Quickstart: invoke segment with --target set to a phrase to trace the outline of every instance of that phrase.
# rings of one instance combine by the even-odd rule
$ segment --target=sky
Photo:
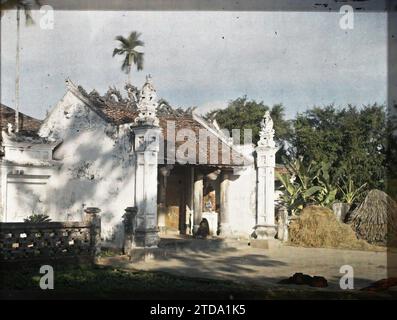
[[[214,108],[225,108],[230,100],[246,95],[250,99],[262,101],[267,105],[283,103],[288,119],[314,105],[322,106],[330,104],[344,106],[350,103],[359,106],[374,103],[387,103],[387,28],[386,13],[354,13],[354,28],[346,30],[340,28],[339,21],[342,15],[337,12],[191,12],[111,11],[54,11],[54,29],[40,29],[40,20],[43,14],[34,10],[35,26],[26,27],[22,14],[21,35],[21,95],[20,111],[40,119],[60,100],[66,91],[65,79],[69,77],[74,83],[81,85],[89,92],[94,88],[103,95],[111,85],[123,89],[127,76],[120,69],[122,57],[112,57],[113,49],[117,46],[116,35],[127,35],[134,30],[142,33],[141,39],[146,43],[142,50],[145,54],[144,71],[133,70],[131,77],[133,85],[141,87],[147,74],[151,74],[159,96],[176,107],[198,106],[198,113],[204,113]],[[15,82],[16,11],[7,11],[1,19],[1,103],[14,107]]]

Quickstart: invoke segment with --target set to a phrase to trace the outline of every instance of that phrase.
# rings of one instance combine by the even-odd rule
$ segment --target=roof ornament
[[[8,135],[11,135],[13,132],[14,131],[13,126],[11,123],[7,123],[7,131]]]
[[[168,117],[166,116],[181,117],[192,117],[193,112],[194,112],[197,107],[189,107],[186,109],[184,109],[180,107],[175,108],[170,105],[167,100],[161,99],[158,101],[157,114],[159,116],[163,116]]]
[[[109,86],[109,88],[104,96],[104,100],[108,103],[121,103],[123,102],[123,98],[119,90],[118,90],[114,87]]]
[[[155,90],[153,85],[151,75],[146,75],[146,81],[141,90],[139,96],[137,107],[139,114],[135,121],[138,124],[142,125],[146,125],[159,126],[159,120],[156,114],[156,110],[158,106],[156,89]]]
[[[261,122],[261,129],[259,133],[260,138],[258,142],[258,146],[269,147],[275,148],[274,136],[273,121],[270,115],[270,111],[266,111],[264,116]]]
[[[128,83],[124,87],[127,92],[128,100],[127,105],[132,104],[136,105],[139,99],[139,92],[138,88]]]

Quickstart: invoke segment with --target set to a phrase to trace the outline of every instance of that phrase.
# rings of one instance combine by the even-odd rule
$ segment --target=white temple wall
[[[40,131],[40,135],[50,138],[62,139],[63,143],[54,151],[54,158],[62,161],[62,166],[49,180],[44,197],[44,201],[49,211],[54,215],[53,220],[81,220],[83,216],[83,210],[87,207],[97,207],[101,208],[102,226],[102,235],[105,239],[110,240],[117,245],[121,244],[123,232],[122,217],[125,207],[134,206],[135,163],[128,125],[116,127],[108,124],[92,110],[72,94],[68,92],[45,121]]]
[[[237,175],[231,175],[229,185],[229,191],[230,193],[228,198],[230,202],[229,207],[230,212],[229,221],[232,233],[239,236],[248,237],[253,231],[253,227],[256,223],[256,171],[254,165],[247,167]]]
[[[1,200],[3,204],[0,217],[0,221],[9,222],[22,222],[23,219],[33,214],[49,214],[48,210],[43,202],[49,178],[53,174],[57,167],[49,166],[37,166],[18,164],[9,164],[1,163]]]

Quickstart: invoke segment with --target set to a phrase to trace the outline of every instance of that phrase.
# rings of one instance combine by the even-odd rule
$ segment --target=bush
[[[286,166],[288,173],[280,174],[276,172],[277,177],[281,181],[282,185],[280,189],[283,193],[281,197],[281,201],[287,208],[291,214],[298,214],[302,209],[308,205],[318,205],[330,208],[334,202],[339,201],[346,202],[351,206],[357,202],[365,194],[367,183],[357,187],[350,176],[345,179],[341,177],[337,182],[333,181],[330,173],[331,171],[330,164],[322,162],[318,163],[312,162],[308,165],[304,164],[303,158],[298,158],[293,161],[288,162]]]
[[[42,214],[34,214],[24,219],[24,222],[27,223],[37,223],[50,222],[51,220],[48,215]]]

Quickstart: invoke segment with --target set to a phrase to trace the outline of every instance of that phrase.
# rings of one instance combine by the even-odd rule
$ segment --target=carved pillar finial
[[[275,147],[274,136],[273,121],[270,115],[270,111],[266,111],[264,116],[261,122],[261,129],[259,134],[260,138],[258,142],[258,146],[270,147],[274,148]]]
[[[137,118],[135,120],[136,123],[143,125],[147,125],[158,126],[159,124],[159,120],[156,114],[156,110],[158,106],[157,95],[156,91],[153,85],[151,75],[146,75],[146,81],[141,90],[139,96],[137,107],[139,113]]]
[[[7,132],[9,135],[13,133],[13,125],[11,123],[7,123]]]

